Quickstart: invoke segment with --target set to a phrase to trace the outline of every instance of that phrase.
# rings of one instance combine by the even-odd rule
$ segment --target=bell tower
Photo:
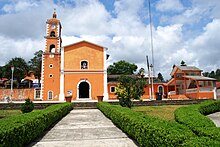
[[[62,27],[60,22],[57,18],[56,10],[54,8],[54,12],[51,19],[48,19],[46,23],[46,34],[45,39],[46,41],[45,46],[45,50],[42,57],[42,76],[41,95],[41,99],[44,100],[55,100],[55,101],[59,100],[60,79],[60,73],[61,49],[62,42],[61,35],[61,31]]]

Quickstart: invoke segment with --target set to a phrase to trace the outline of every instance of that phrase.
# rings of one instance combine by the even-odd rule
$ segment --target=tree
[[[16,58],[12,58],[4,67],[5,73],[4,73],[5,75],[4,76],[9,79],[10,79],[12,74],[11,71],[11,66],[14,66],[14,78],[18,80],[19,81],[26,75],[29,70],[29,66],[28,65],[24,59],[20,57],[14,57]]]
[[[0,79],[4,77],[4,66],[0,66]]]
[[[185,61],[182,60],[181,62],[181,66],[187,66],[185,62]]]
[[[208,77],[209,77],[209,72],[204,72],[203,74],[202,72],[203,76]]]
[[[164,82],[164,79],[162,74],[160,73],[158,73],[158,79],[162,82]]]
[[[129,75],[134,74],[134,73],[137,69],[137,65],[133,64],[130,63],[123,60],[120,61],[112,63],[114,64],[112,65],[110,65],[107,70],[108,74],[111,75],[117,74],[120,75]]]
[[[204,71],[203,76],[207,77],[214,78],[218,81],[220,81],[220,69],[215,70],[217,71],[212,71],[209,73],[210,72],[205,72]]]
[[[130,99],[140,99],[140,98],[144,93],[144,89],[146,85],[146,80],[144,79],[131,76],[129,76],[121,75],[118,81],[119,83],[117,87],[116,86],[116,91],[117,97],[119,100],[120,105],[124,107],[128,107],[131,108],[132,104],[132,100]]]
[[[40,81],[41,74],[41,70],[42,60],[42,56],[43,52],[44,51],[40,50],[34,53],[34,57],[31,59],[30,60],[28,63],[29,63],[30,70],[33,71]]]
[[[215,73],[215,77],[219,82],[220,78],[220,69],[217,69]]]
[[[215,73],[216,72],[212,71],[211,72],[209,75],[209,77],[214,78],[215,78]]]

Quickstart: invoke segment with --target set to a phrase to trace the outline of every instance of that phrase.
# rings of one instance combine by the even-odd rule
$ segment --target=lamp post
[[[154,75],[153,70],[154,72],[153,68],[153,64],[150,65],[151,73],[152,77],[151,78],[152,81],[151,82],[152,86],[151,84],[152,87],[151,89],[152,91],[151,95],[152,94],[151,100],[155,99],[154,98],[154,91],[153,78],[154,78],[153,75]]]
[[[11,68],[12,74],[11,82],[11,86],[10,97],[12,100],[13,87],[13,76],[14,70],[14,66],[12,64]]]

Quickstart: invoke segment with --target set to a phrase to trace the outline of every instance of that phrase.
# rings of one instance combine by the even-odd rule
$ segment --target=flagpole
[[[153,44],[153,39],[152,24],[151,9],[150,0],[148,0],[149,4],[149,13],[150,27],[150,32],[151,42],[151,46],[152,60],[152,64],[150,65],[152,72],[152,83],[151,81],[152,87],[152,99],[154,99],[154,89],[153,84],[154,70],[154,59]]]

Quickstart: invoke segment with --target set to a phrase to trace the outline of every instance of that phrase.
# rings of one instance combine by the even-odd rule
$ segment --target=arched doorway
[[[164,94],[164,90],[163,86],[159,85],[161,86],[158,86],[158,92],[162,94],[163,95]]]
[[[85,80],[83,83],[82,81],[79,85],[78,90],[78,97],[81,98],[89,98],[90,92],[90,87],[89,82],[88,84]]]

